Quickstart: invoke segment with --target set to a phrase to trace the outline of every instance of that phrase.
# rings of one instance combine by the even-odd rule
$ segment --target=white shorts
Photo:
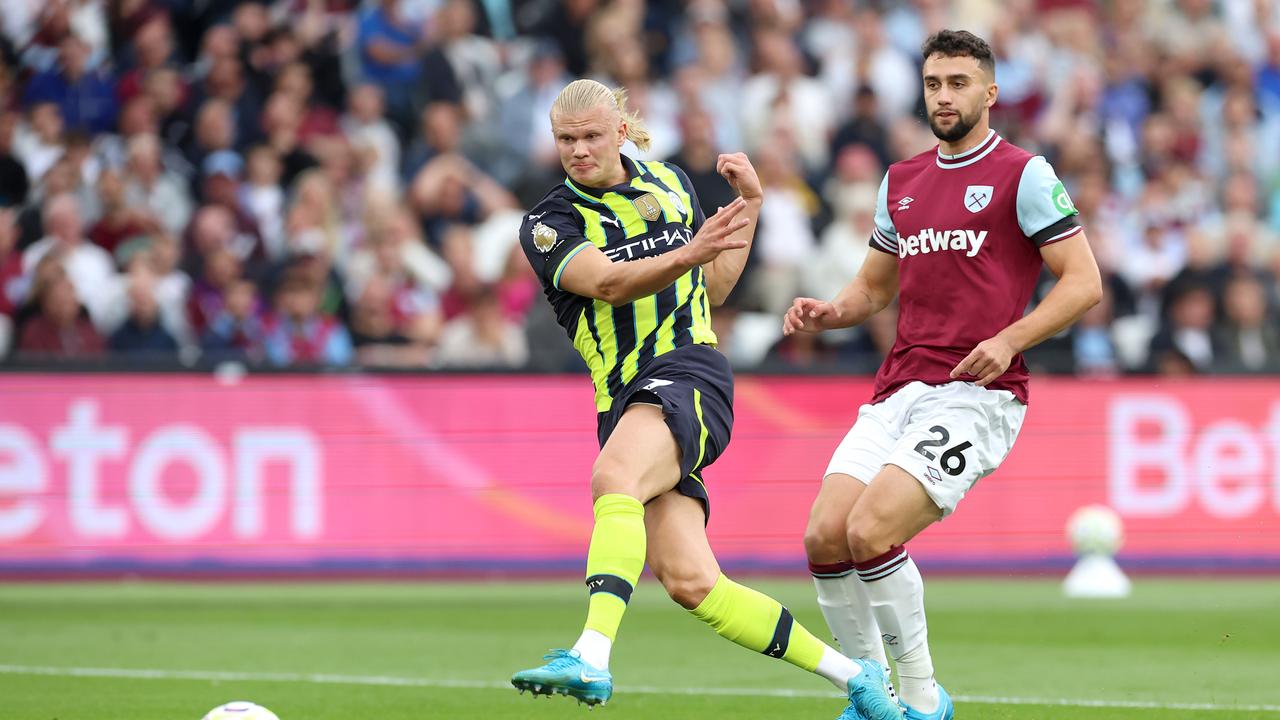
[[[836,449],[825,474],[847,474],[868,485],[885,464],[896,464],[918,480],[944,515],[950,514],[977,481],[994,471],[1011,450],[1025,417],[1026,407],[1009,391],[984,389],[969,382],[954,382],[934,387],[917,381],[907,384],[879,403],[861,405],[856,422]]]

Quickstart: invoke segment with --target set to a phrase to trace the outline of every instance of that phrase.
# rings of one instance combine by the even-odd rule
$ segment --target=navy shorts
[[[714,348],[704,345],[689,345],[668,352],[649,362],[615,400],[609,411],[598,414],[598,439],[602,449],[628,406],[636,402],[661,405],[666,423],[681,450],[681,477],[675,489],[682,494],[700,500],[709,519],[709,500],[701,470],[714,462],[729,444],[733,423],[733,376],[728,360]]]

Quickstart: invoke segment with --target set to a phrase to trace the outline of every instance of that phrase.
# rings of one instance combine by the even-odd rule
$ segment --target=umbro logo
[[[932,483],[936,484],[942,481],[942,476],[938,469],[928,465],[927,469],[927,473]]]
[[[899,211],[903,211],[907,210],[912,202],[914,202],[914,198],[908,196],[899,200],[898,204],[899,208]]]
[[[882,634],[882,638],[885,643],[892,646],[898,644],[898,637],[891,634],[886,633]]]

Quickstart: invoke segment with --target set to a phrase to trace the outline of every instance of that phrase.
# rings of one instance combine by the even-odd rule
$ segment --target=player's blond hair
[[[579,79],[566,86],[557,97],[552,106],[550,113],[553,122],[558,114],[587,111],[601,106],[617,112],[621,121],[627,124],[626,138],[642,151],[648,151],[652,138],[639,115],[627,109],[627,91],[621,87],[612,90],[603,84],[592,79]]]

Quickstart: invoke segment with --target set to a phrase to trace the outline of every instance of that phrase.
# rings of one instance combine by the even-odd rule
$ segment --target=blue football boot
[[[542,658],[551,662],[540,667],[521,671],[514,674],[511,680],[512,685],[523,693],[526,689],[537,695],[563,695],[575,698],[592,708],[598,704],[603,705],[610,699],[612,692],[612,677],[608,671],[595,668],[582,660],[579,653],[574,650],[554,649]]]
[[[905,711],[904,720],[954,720],[954,705],[948,694],[941,685],[937,685],[939,700],[938,708],[932,713],[923,713],[911,707],[905,701],[901,703]]]
[[[903,713],[889,680],[889,670],[875,660],[863,658],[853,660],[862,667],[861,673],[848,681],[848,688],[850,705],[837,720],[903,720]]]

